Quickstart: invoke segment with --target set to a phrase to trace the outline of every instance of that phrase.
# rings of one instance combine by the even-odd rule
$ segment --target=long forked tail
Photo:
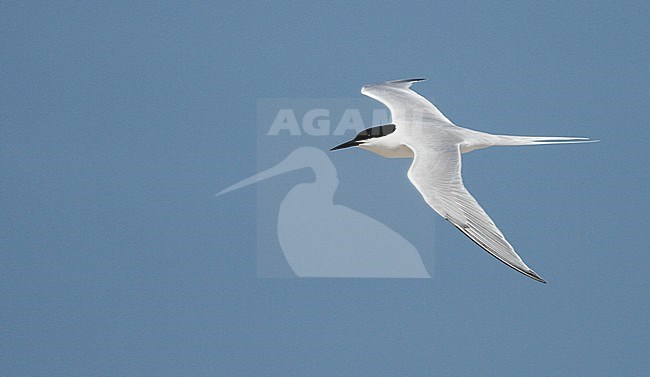
[[[537,145],[560,144],[585,143],[597,142],[600,140],[594,140],[583,137],[547,137],[525,136],[495,135],[497,137],[495,145],[506,146],[514,146]]]

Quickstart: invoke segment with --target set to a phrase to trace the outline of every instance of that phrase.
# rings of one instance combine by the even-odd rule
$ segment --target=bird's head
[[[346,148],[359,146],[368,143],[370,140],[379,138],[390,134],[395,131],[395,124],[387,124],[383,125],[374,127],[363,130],[357,134],[355,138],[342,144],[341,144],[330,149],[332,151]]]

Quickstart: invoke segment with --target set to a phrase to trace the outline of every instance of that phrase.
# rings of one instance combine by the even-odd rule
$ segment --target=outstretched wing
[[[438,213],[449,221],[468,237],[489,253],[510,267],[535,280],[545,283],[543,279],[525,264],[487,214],[463,185],[461,173],[461,153],[458,145],[440,145],[420,140],[412,140],[408,145],[414,152],[414,160],[408,172],[409,179],[422,195],[427,203]]]
[[[426,122],[441,126],[454,127],[456,126],[447,118],[428,100],[409,88],[413,83],[426,80],[423,77],[418,79],[398,80],[362,86],[361,93],[369,97],[381,102],[389,108],[392,116],[392,123],[399,125],[415,122]]]

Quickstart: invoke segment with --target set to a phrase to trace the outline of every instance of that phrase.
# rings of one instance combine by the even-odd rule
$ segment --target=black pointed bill
[[[360,142],[356,140],[353,140],[349,141],[334,147],[329,150],[331,151],[357,146],[360,145]]]

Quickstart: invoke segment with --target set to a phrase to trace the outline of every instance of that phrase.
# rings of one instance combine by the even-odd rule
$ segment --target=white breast
[[[391,134],[384,137],[371,139],[358,146],[361,148],[375,153],[387,158],[413,158],[414,156],[413,151],[405,145],[401,143],[400,139],[395,134]]]

